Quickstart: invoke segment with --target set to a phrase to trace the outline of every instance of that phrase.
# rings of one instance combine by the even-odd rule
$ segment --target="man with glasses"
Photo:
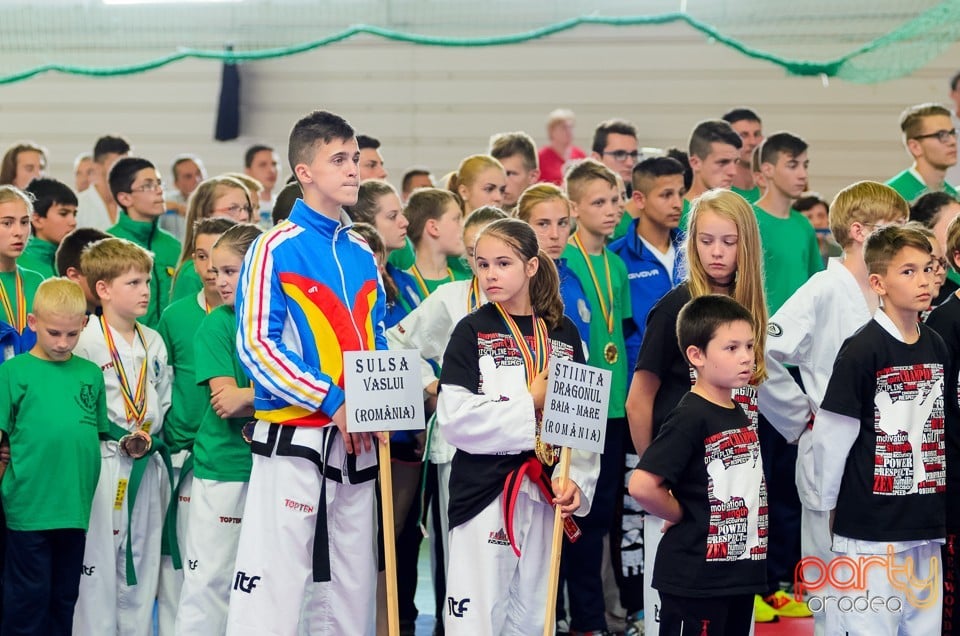
[[[630,184],[632,176],[632,170],[638,161],[639,156],[637,132],[635,126],[626,120],[618,119],[613,119],[601,123],[595,130],[592,147],[591,157],[601,162],[611,170],[621,176],[625,184]]]
[[[129,240],[154,254],[154,259],[150,285],[151,291],[147,313],[138,321],[154,329],[157,325],[161,314],[168,303],[173,276],[181,249],[180,241],[158,226],[159,219],[165,212],[163,185],[158,172],[152,163],[142,158],[127,157],[118,160],[110,170],[109,179],[110,189],[120,209],[116,224],[106,231],[113,236]]]
[[[903,133],[905,146],[914,159],[913,165],[886,182],[911,204],[926,192],[943,191],[956,198],[958,192],[945,181],[947,170],[957,164],[957,130],[954,126],[949,109],[938,104],[927,103],[908,107],[901,115],[900,126]]]

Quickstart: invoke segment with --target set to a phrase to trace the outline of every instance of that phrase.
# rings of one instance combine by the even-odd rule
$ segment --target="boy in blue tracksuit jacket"
[[[684,194],[682,165],[670,157],[654,157],[638,163],[632,172],[633,196],[640,215],[631,222],[625,235],[610,244],[609,249],[618,255],[627,266],[633,312],[632,321],[624,326],[627,359],[631,368],[636,362],[643,336],[647,314],[660,298],[683,280],[684,273],[681,255],[682,233],[678,228]]]
[[[369,434],[346,433],[343,352],[387,348],[383,328],[386,299],[374,257],[366,242],[352,230],[342,207],[356,204],[359,184],[359,151],[353,128],[343,118],[325,111],[314,111],[296,123],[289,138],[289,159],[303,192],[287,220],[270,229],[252,244],[243,263],[236,294],[238,356],[254,385],[256,418],[251,445],[253,460],[230,599],[227,632],[229,636],[261,634],[371,635],[375,632],[372,608],[376,606],[377,551],[374,479],[377,475],[377,456]]]

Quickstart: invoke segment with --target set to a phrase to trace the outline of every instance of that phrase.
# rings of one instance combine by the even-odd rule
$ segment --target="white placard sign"
[[[344,381],[347,430],[351,433],[424,429],[423,391],[421,384],[419,353],[413,350],[369,350],[344,352]]]
[[[541,439],[546,443],[598,453],[603,453],[607,422],[607,415],[612,374],[610,370],[600,369],[571,361],[552,358],[550,362],[547,392],[545,398],[541,432]]]

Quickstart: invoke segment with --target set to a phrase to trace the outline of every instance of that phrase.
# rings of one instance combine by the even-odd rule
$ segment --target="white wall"
[[[558,105],[574,109],[578,116],[577,142],[588,149],[594,124],[609,117],[625,117],[637,123],[643,146],[685,145],[691,127],[701,119],[716,117],[733,106],[748,105],[762,115],[766,133],[787,128],[811,143],[811,186],[827,196],[857,179],[886,179],[909,163],[899,139],[898,115],[905,106],[924,101],[947,101],[947,80],[958,67],[958,44],[912,76],[879,85],[856,85],[833,79],[826,88],[819,78],[790,78],[779,68],[710,43],[683,25],[640,28],[583,28],[537,42],[497,48],[434,48],[392,43],[366,36],[292,57],[243,65],[242,138],[223,144],[212,140],[220,76],[218,63],[189,60],[141,75],[103,79],[46,74],[18,84],[0,86],[0,146],[25,138],[37,141],[50,149],[50,174],[72,183],[71,162],[77,153],[90,150],[98,135],[114,132],[129,137],[138,153],[166,167],[177,152],[194,152],[202,156],[211,174],[241,168],[243,148],[259,140],[278,146],[285,156],[285,139],[294,120],[313,108],[326,108],[346,116],[359,131],[379,137],[393,182],[412,164],[427,164],[437,176],[455,167],[463,156],[485,150],[491,132],[523,129],[542,142],[545,115]]]

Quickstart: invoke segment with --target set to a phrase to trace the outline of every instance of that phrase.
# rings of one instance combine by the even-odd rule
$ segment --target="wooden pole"
[[[385,570],[388,636],[399,636],[398,592],[397,583],[396,547],[394,529],[393,494],[389,437],[390,432],[385,433],[387,441],[378,444],[379,454],[378,459],[381,490],[381,505],[385,562]]]
[[[545,620],[543,636],[553,636],[556,632],[555,617],[559,578],[559,569],[561,556],[563,533],[563,525],[560,506],[554,506],[554,523],[552,539],[551,556],[546,603]],[[553,476],[560,481],[561,489],[565,486],[569,473],[571,450],[567,447],[561,447],[559,465]]]

